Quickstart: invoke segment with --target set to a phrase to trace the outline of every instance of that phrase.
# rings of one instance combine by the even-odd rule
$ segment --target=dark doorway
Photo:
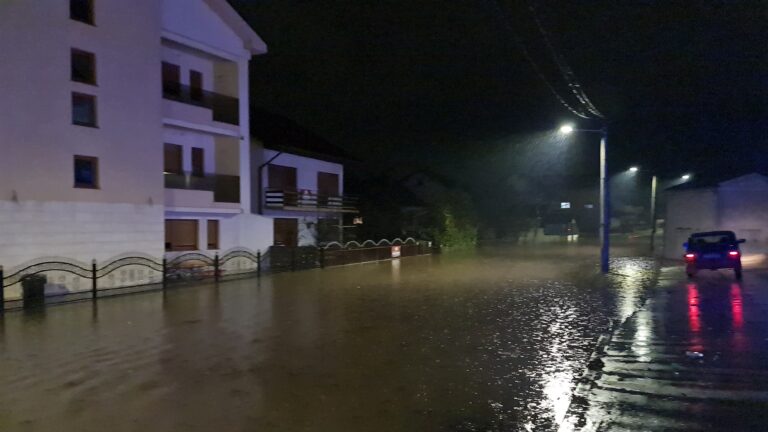
[[[296,247],[298,244],[298,220],[293,218],[274,218],[274,245],[277,246]]]

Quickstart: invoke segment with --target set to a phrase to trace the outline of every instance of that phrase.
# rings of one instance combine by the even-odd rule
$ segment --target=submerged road
[[[692,280],[687,279],[681,267],[662,268],[659,284],[650,291],[647,304],[628,319],[615,332],[602,357],[603,366],[587,390],[576,398],[560,431],[595,431],[768,431],[768,270],[745,269],[743,282],[735,280],[732,271],[702,272]]]
[[[43,311],[8,313],[0,320],[0,431],[335,431],[555,431],[567,414],[572,392],[600,336],[612,322],[622,322],[637,311],[656,274],[650,259],[627,256],[614,258],[615,274],[607,278],[598,275],[595,248],[571,246],[539,249],[493,249],[470,254],[431,256],[286,274],[112,298],[48,308]]]

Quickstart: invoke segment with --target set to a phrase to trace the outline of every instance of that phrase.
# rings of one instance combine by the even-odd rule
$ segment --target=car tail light
[[[733,258],[735,258],[739,256],[740,255],[739,251],[729,251],[729,256]]]
[[[694,262],[696,257],[697,256],[693,253],[687,253],[685,256],[685,260],[688,262]]]

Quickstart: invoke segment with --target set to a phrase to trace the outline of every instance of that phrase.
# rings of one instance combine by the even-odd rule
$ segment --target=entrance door
[[[283,196],[283,206],[296,206],[298,202],[297,181],[297,173],[296,168],[277,165],[268,165],[268,187],[270,191],[277,192],[282,192]]]
[[[298,219],[292,218],[274,218],[274,245],[277,246],[296,247],[298,244]]]
[[[330,173],[318,172],[318,205],[321,207],[328,207],[332,202],[338,201],[333,198],[339,197],[339,175]]]

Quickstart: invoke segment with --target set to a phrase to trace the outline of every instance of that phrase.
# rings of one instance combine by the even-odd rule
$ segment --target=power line
[[[559,54],[552,43],[548,32],[544,27],[536,12],[535,8],[532,2],[528,0],[528,8],[537,27],[552,57],[554,62],[557,66],[571,91],[577,99],[587,111],[600,118],[604,117],[587,96],[582,87],[579,83],[573,71],[565,61],[562,55]]]
[[[502,20],[502,21],[507,29],[511,34],[513,38],[534,71],[545,84],[562,105],[574,114],[580,117],[587,119],[592,118],[589,114],[572,106],[560,95],[556,89],[543,73],[537,64],[533,59],[522,40],[512,26],[510,25],[508,13],[498,2],[498,0],[491,0],[490,2],[495,9],[503,16],[507,19]]]

